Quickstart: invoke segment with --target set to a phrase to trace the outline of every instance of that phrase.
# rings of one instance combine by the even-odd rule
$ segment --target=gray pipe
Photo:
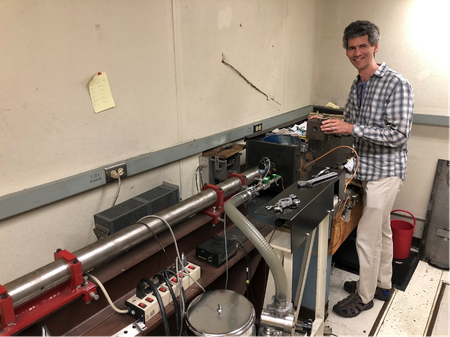
[[[275,300],[274,304],[277,309],[284,309],[288,306],[287,297],[287,286],[288,284],[286,275],[284,269],[280,260],[268,242],[254,226],[236,207],[252,199],[251,191],[244,191],[237,194],[227,201],[224,206],[227,215],[253,244],[257,249],[264,259],[269,267],[273,275],[275,284]]]
[[[142,220],[142,224],[136,223],[129,226],[116,233],[95,242],[73,253],[82,264],[83,273],[87,273],[94,268],[110,260],[137,245],[149,239],[167,229],[167,227],[160,219],[150,218]],[[70,280],[71,274],[68,265],[62,260],[57,260],[34,271],[8,283],[4,287],[12,298],[14,308],[48,291],[57,286]],[[213,190],[208,189],[156,214],[165,220],[172,226],[213,205],[217,200],[217,195]],[[225,198],[241,190],[242,184],[238,178],[231,178],[217,185],[223,190]],[[254,168],[242,173],[248,180],[248,184],[252,184],[258,175],[258,169]]]

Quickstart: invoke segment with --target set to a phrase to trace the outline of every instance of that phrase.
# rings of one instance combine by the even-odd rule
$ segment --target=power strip
[[[146,323],[157,314],[160,312],[159,304],[153,293],[149,293],[141,299],[135,295],[126,301],[125,305],[128,309],[128,314],[134,318],[143,322]],[[181,272],[179,277],[182,278],[182,284],[184,289],[188,288],[195,282],[185,273],[187,272],[191,277],[197,281],[201,276],[201,267],[192,263],[188,262],[186,266],[185,266],[186,271]],[[169,289],[166,283],[157,286],[158,292],[165,307],[172,302],[172,297]],[[169,280],[175,295],[179,298],[180,292],[180,287],[176,277],[171,277]]]

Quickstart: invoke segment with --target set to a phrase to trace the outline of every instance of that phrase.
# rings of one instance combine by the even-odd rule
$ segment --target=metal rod
[[[140,223],[133,224],[101,240],[95,242],[73,253],[82,264],[83,274],[121,254],[142,242],[167,229],[166,225],[159,219],[150,218],[144,220]],[[4,287],[12,298],[14,308],[48,291],[57,286],[70,280],[71,274],[68,265],[62,260],[57,260],[34,271],[8,283]],[[212,190],[208,189],[156,214],[165,220],[172,226],[215,204],[218,195]],[[231,178],[217,185],[223,190],[225,198],[241,190],[242,184],[238,178]],[[248,184],[252,184],[259,174],[257,168],[242,173],[248,180]]]

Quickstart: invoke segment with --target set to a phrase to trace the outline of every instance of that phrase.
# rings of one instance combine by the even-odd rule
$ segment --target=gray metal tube
[[[287,307],[287,278],[284,269],[280,260],[268,242],[254,226],[236,207],[250,200],[250,193],[244,191],[238,194],[237,194],[227,201],[224,206],[227,215],[253,244],[262,256],[268,265],[273,275],[275,284],[275,307],[283,309]]]
[[[117,256],[142,242],[167,229],[166,225],[159,219],[149,218],[142,221],[145,225],[137,223],[131,225],[114,234],[93,243],[73,253],[82,264],[83,274]],[[69,280],[71,275],[68,265],[62,260],[57,260],[34,271],[8,283],[4,287],[12,298],[14,308]],[[156,214],[165,220],[172,226],[213,205],[217,199],[217,194],[211,189],[204,191],[185,200]],[[225,198],[241,190],[241,181],[236,178],[232,178],[218,185],[224,192]],[[248,179],[249,184],[253,183],[257,172],[257,167],[243,173]]]

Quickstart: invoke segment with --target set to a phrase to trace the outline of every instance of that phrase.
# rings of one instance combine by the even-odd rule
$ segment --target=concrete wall
[[[447,45],[438,30],[427,32],[427,20],[434,20],[434,26],[446,21],[435,17],[445,13],[441,1],[397,1],[306,0],[252,1],[190,1],[60,0],[44,0],[32,3],[24,0],[8,0],[0,2],[0,41],[5,50],[0,55],[0,175],[0,197],[130,158],[228,130],[312,104],[325,104],[330,101],[343,105],[356,72],[347,59],[341,45],[341,34],[346,25],[356,19],[371,19],[381,27],[382,35],[378,59],[406,76],[415,88],[417,113],[448,115],[448,65],[445,58]],[[58,248],[74,251],[95,241],[93,215],[111,206],[117,188],[117,184],[109,184],[85,193],[0,221],[0,284],[4,284],[52,261],[53,252]],[[408,179],[396,204],[424,219],[438,157],[448,160],[448,128],[414,124],[411,140]],[[119,203],[167,181],[180,186],[183,200],[196,192],[193,176],[199,160],[197,155],[123,180]],[[107,72],[116,107],[97,114],[93,111],[87,86],[91,78],[99,71]],[[262,95],[221,60],[230,64],[268,96]],[[428,7],[434,10],[429,15],[425,11]]]
[[[0,197],[124,160],[225,131],[311,104],[311,94],[315,0],[291,1],[170,1],[80,0],[44,1],[7,0],[0,3],[0,41],[5,50],[0,55],[0,156]],[[0,284],[4,284],[52,261],[54,251],[58,248],[74,251],[95,241],[93,215],[110,207],[116,192],[117,184],[109,184],[85,193],[0,221]],[[191,157],[123,180],[118,203],[167,181],[180,186],[183,199],[195,194],[194,178],[199,156]],[[97,72],[106,72],[117,107],[95,114],[90,101],[88,83]],[[223,63],[223,59],[236,69],[267,96],[257,91],[230,67]]]
[[[347,25],[356,20],[368,20],[374,22],[380,28],[381,36],[376,60],[380,63],[385,62],[389,67],[402,74],[409,80],[414,90],[415,98],[415,114],[449,116],[449,64],[447,58],[442,56],[449,53],[448,43],[441,47],[441,42],[445,40],[448,34],[447,15],[450,9],[450,2],[442,0],[403,0],[391,1],[387,0],[367,1],[341,0],[323,0],[318,3],[316,11],[316,42],[312,96],[313,104],[326,105],[329,101],[344,107],[353,80],[357,75],[357,71],[349,61],[342,46],[342,34]],[[418,219],[414,236],[421,238],[438,159],[449,159],[449,138],[448,127],[413,124],[409,146],[409,153],[407,171],[407,178],[393,208],[408,210]]]

